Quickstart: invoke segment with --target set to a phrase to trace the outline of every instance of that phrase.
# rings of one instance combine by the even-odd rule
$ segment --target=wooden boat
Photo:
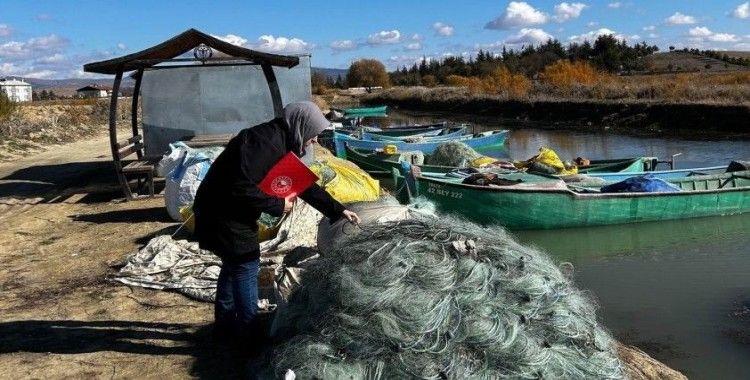
[[[387,112],[387,106],[377,106],[375,107],[367,107],[347,108],[343,110],[345,115],[362,114],[381,114]]]
[[[634,176],[649,174],[657,178],[664,179],[664,180],[703,175],[720,174],[726,172],[728,166],[712,166],[710,167],[689,168],[683,169],[659,170],[646,171],[628,170],[617,172],[610,172],[596,171],[585,173],[591,176],[600,178],[608,182],[618,182]]]
[[[418,133],[402,136],[394,136],[382,135],[377,132],[371,132],[363,131],[360,136],[363,140],[382,141],[407,141],[417,139],[425,139],[429,140],[440,139],[450,139],[462,136],[467,133],[467,126],[462,125],[454,127],[440,129],[432,131]]]
[[[395,145],[399,151],[421,151],[427,154],[431,153],[441,144],[447,141],[460,141],[477,150],[489,149],[503,145],[508,134],[508,130],[494,130],[471,135],[460,136],[452,139],[440,139],[433,141],[428,141],[415,143],[411,143],[399,141],[378,141],[360,140],[346,134],[334,132],[334,142],[336,155],[341,158],[346,158],[346,144],[356,149],[361,149],[373,151],[378,150],[382,150],[387,145]]]
[[[482,186],[463,184],[461,179],[453,179],[440,175],[421,174],[409,175],[410,186],[404,186],[410,195],[421,195],[434,202],[439,210],[454,213],[483,224],[498,224],[514,230],[529,229],[549,229],[617,224],[736,214],[750,212],[750,170],[719,174],[689,177],[667,180],[683,190],[679,192],[642,193],[601,193],[594,189],[568,186],[561,180],[544,180],[545,177],[527,174],[507,175],[508,179],[522,179],[523,183],[510,186]],[[395,188],[400,188],[405,178],[394,171]]]
[[[372,175],[391,175],[392,169],[400,167],[402,161],[406,160],[411,164],[420,167],[422,172],[439,173],[447,173],[460,168],[457,167],[423,164],[413,159],[419,156],[408,152],[401,152],[394,154],[352,148],[349,144],[346,144],[346,158],[353,162]],[[655,167],[656,158],[648,157],[613,160],[593,160],[590,165],[578,169],[580,173],[598,177],[601,174],[617,174],[609,172],[620,170],[624,172],[633,172],[629,176],[646,173],[648,168]],[[430,154],[423,154],[423,159],[419,161],[429,162]],[[721,167],[723,172],[726,167]]]

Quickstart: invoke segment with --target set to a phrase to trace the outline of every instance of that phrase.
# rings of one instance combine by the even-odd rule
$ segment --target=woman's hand
[[[350,222],[355,224],[359,224],[360,223],[360,219],[358,215],[354,212],[349,210],[344,210],[342,214],[342,216],[348,220]]]
[[[284,213],[288,213],[291,212],[294,205],[295,201],[294,199],[285,198],[284,201]]]

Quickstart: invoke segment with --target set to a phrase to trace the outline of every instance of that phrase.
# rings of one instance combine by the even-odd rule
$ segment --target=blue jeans
[[[228,330],[238,328],[240,332],[251,333],[251,327],[257,313],[258,291],[257,287],[259,267],[259,259],[237,264],[222,259],[222,266],[217,283],[215,306],[215,319],[217,327]]]

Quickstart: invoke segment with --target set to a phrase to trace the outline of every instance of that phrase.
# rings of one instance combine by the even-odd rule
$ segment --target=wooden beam
[[[267,63],[261,65],[268,84],[273,104],[275,117],[278,118],[283,116],[283,103],[281,97],[279,86],[272,66]]]
[[[122,187],[124,193],[127,200],[131,200],[133,197],[127,179],[122,172],[122,165],[119,156],[119,149],[117,146],[117,132],[116,130],[118,95],[119,90],[123,74],[123,70],[120,68],[117,72],[114,80],[110,104],[109,121],[110,143],[117,177]]]
[[[131,111],[131,122],[132,132],[134,137],[139,135],[138,128],[138,104],[140,88],[141,83],[143,75],[143,69],[139,69],[136,75],[136,80],[133,94],[132,98]],[[138,159],[142,159],[143,153],[141,149],[136,152]]]

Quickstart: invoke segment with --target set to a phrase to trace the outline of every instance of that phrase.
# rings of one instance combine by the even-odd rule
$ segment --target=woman
[[[288,200],[267,195],[257,186],[274,165],[290,151],[301,157],[307,148],[317,141],[317,136],[330,124],[313,102],[296,102],[285,106],[282,117],[241,131],[228,144],[212,165],[198,189],[193,207],[196,225],[195,232],[201,248],[214,252],[223,262],[217,285],[215,312],[216,331],[220,334],[234,332],[235,326],[243,336],[252,334],[252,324],[257,312],[257,280],[260,252],[257,236],[257,220],[262,212],[278,217],[291,210],[293,204]],[[359,217],[347,209],[316,184],[298,196],[329,218],[331,222],[343,217],[358,224]]]

